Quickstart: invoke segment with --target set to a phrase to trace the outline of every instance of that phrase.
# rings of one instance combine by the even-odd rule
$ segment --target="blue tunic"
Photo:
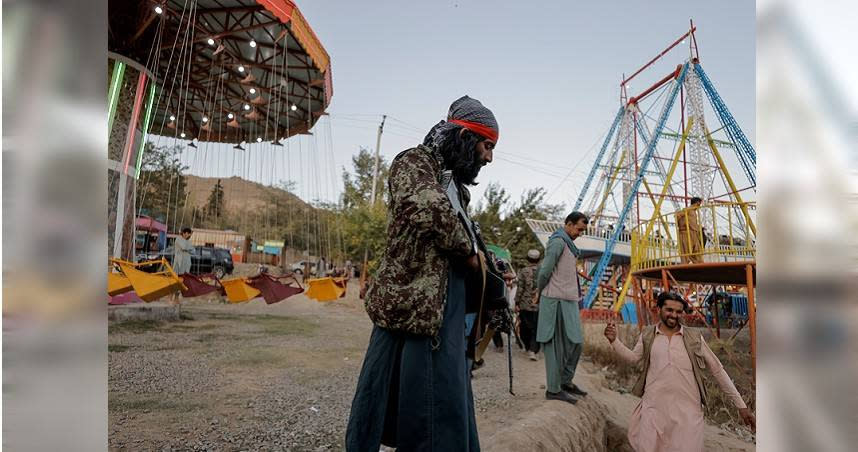
[[[374,326],[359,378],[346,433],[346,450],[352,452],[378,451],[381,444],[396,447],[398,452],[423,451],[454,451],[479,452],[479,440],[476,428],[471,384],[465,356],[465,291],[464,278],[455,270],[451,270],[448,278],[447,301],[438,339],[395,332]]]

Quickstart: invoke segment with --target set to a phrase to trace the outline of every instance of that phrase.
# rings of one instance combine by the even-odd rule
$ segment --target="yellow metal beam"
[[[670,229],[667,223],[662,216],[658,216],[667,235],[666,239],[671,240],[673,239],[669,231]],[[647,192],[650,197],[654,205],[656,201],[648,184],[644,178],[643,183]]]
[[[712,139],[709,135],[704,124],[704,129],[707,133],[706,138],[707,138],[707,142],[717,161],[729,185],[739,204],[747,223],[755,236],[757,235],[755,226],[751,218],[747,209],[747,205],[744,203],[738,190],[734,183],[730,174]]]
[[[621,309],[632,280],[631,270],[626,276],[626,277],[623,285],[619,295],[617,301],[612,308],[614,312],[619,312]]]
[[[647,222],[647,226],[641,240],[648,240],[653,228],[656,218],[660,218],[660,211],[661,205],[666,195],[680,158],[685,148],[687,137],[693,123],[693,117],[689,117],[685,131],[682,135],[680,142],[675,155],[671,163],[670,169],[665,177],[665,181],[660,195],[656,202],[652,218]],[[634,259],[634,252],[632,256]]]

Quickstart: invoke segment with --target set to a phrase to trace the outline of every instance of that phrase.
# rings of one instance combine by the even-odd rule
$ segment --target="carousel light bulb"
[[[254,88],[250,88],[249,92],[252,94],[255,94],[256,93],[256,89]]]
[[[205,116],[202,117],[202,122],[204,123],[208,122],[208,118]]]
[[[157,13],[155,14],[159,14],[159,15],[163,13],[163,10],[161,6],[159,5],[157,6],[156,6],[154,10]]]
[[[214,46],[215,44],[215,40],[212,38],[208,38],[207,42],[209,45]]]
[[[297,107],[294,103],[291,107],[292,112],[293,111],[296,111],[297,109]]]
[[[228,119],[232,119],[234,118],[234,114],[232,113],[228,113]]]
[[[175,121],[176,117],[173,115],[170,116],[170,121]]]
[[[244,66],[242,65],[241,64],[238,68],[238,71],[243,73],[245,70]]]
[[[185,138],[186,136],[186,135],[183,131],[180,135],[181,138]]]
[[[251,106],[250,108],[249,104],[245,104],[244,106],[244,110],[250,110]]]
[[[261,137],[257,137],[256,141],[258,142],[258,143],[262,141],[262,138]]]
[[[249,44],[251,48],[255,48],[257,45],[258,44],[254,41],[256,40],[251,40]]]

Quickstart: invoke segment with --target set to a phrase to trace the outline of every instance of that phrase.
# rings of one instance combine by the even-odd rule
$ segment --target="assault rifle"
[[[448,170],[442,173],[441,185],[469,236],[473,248],[478,254],[480,269],[477,278],[471,278],[466,283],[467,298],[475,303],[466,303],[470,307],[465,312],[477,312],[477,318],[468,341],[467,356],[473,358],[475,363],[480,361],[487,344],[496,331],[506,332],[509,343],[512,329],[512,318],[507,299],[507,290],[502,271],[495,260],[487,258],[492,255],[488,250],[482,237],[479,225],[471,220],[462,204],[458,184],[453,180],[452,171]],[[508,361],[510,385],[509,392],[514,395],[512,387],[512,361],[510,348],[508,352]],[[480,340],[476,339],[483,330],[484,320],[490,312],[494,314]]]

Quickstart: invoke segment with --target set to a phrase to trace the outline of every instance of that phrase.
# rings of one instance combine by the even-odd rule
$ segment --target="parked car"
[[[191,251],[191,274],[204,274],[211,273],[220,278],[228,274],[232,274],[234,270],[234,264],[229,250],[222,248],[203,246],[195,246]],[[156,260],[164,257],[172,266],[172,261],[174,253],[172,246],[158,253],[151,253],[141,257],[137,260]],[[150,266],[142,269],[145,271],[154,272],[158,270],[157,266]]]
[[[290,270],[294,273],[301,275],[303,275],[305,267],[306,261],[303,260],[298,262],[294,263],[290,266]],[[316,273],[316,267],[317,267],[316,263],[310,263],[310,274],[315,275]]]

